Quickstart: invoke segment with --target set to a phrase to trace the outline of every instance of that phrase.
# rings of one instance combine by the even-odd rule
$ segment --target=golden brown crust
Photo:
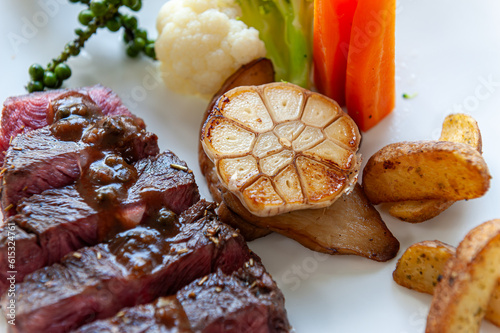
[[[479,152],[467,144],[441,141],[420,141],[416,142],[404,142],[391,144],[381,149],[369,159],[363,173],[363,186],[368,197],[373,204],[378,204],[384,202],[395,202],[413,200],[451,200],[455,201],[480,197],[488,190],[491,178],[485,161]]]
[[[405,201],[392,204],[389,208],[389,213],[393,216],[403,221],[413,223],[420,223],[426,221],[435,217],[453,205],[454,201],[438,200],[422,200],[418,201]]]
[[[395,282],[404,287],[428,294],[433,294],[434,290],[440,279],[444,267],[446,263],[455,253],[455,248],[445,243],[436,240],[432,241],[424,241],[411,245],[403,254],[399,260],[393,273],[393,278]]]
[[[439,140],[455,142],[467,144],[475,149],[481,154],[482,152],[482,140],[480,131],[477,123],[475,119],[468,115],[467,114],[451,114],[447,116],[443,122],[441,135]],[[438,215],[452,205],[455,201],[437,200],[421,200],[419,201],[405,201],[392,204],[389,208],[389,213],[393,216],[405,222],[418,223],[426,221]]]
[[[498,285],[498,279],[500,275],[500,220],[492,220],[481,225],[471,231],[464,239],[457,248],[456,255],[451,258],[444,267],[442,280],[436,287],[428,316],[426,333],[444,333],[479,332],[480,323],[491,306],[490,299]]]

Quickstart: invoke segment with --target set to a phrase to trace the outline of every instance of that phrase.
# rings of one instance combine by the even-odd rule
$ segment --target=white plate
[[[496,0],[418,0],[401,0],[398,6],[397,29],[397,108],[388,118],[364,135],[361,151],[366,159],[385,144],[405,140],[438,139],[442,121],[447,114],[458,111],[467,112],[477,119],[483,135],[484,155],[493,176],[489,192],[482,198],[456,204],[438,217],[426,223],[415,225],[399,222],[382,212],[382,216],[390,229],[401,242],[401,252],[416,241],[437,239],[456,245],[471,228],[492,218],[500,218],[500,186],[497,179],[500,175],[500,158],[497,152],[500,141],[500,22],[498,18],[500,3]],[[249,244],[261,257],[284,293],[289,317],[297,332],[383,332],[406,333],[423,332],[431,297],[402,288],[394,283],[391,274],[397,260],[380,263],[357,257],[319,255],[280,235],[272,235]],[[194,169],[203,196],[210,196],[198,169],[196,149],[200,122],[206,103],[197,99],[180,96],[167,91],[154,77],[155,65],[146,59],[131,60],[126,57],[121,42],[121,35],[100,31],[88,44],[83,54],[69,62],[74,74],[65,86],[72,87],[103,83],[120,95],[131,111],[144,118],[150,130],[159,134],[161,149],[172,149]],[[71,4],[64,0],[19,0],[2,1],[0,15],[0,100],[23,93],[28,78],[27,69],[32,62],[47,63],[73,36],[72,29],[78,27],[76,17],[81,5]],[[155,17],[163,1],[144,1],[144,7],[140,14],[140,22],[155,36]],[[481,332],[494,332],[499,330],[485,322]],[[401,97],[403,93],[419,95],[407,101]]]

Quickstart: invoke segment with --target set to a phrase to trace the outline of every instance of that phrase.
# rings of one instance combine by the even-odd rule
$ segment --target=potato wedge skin
[[[424,241],[411,245],[403,254],[399,260],[393,273],[393,278],[395,282],[404,287],[428,294],[433,294],[434,290],[440,279],[441,274],[446,263],[455,253],[455,248],[445,243],[436,240],[432,241]]]
[[[443,122],[441,135],[439,140],[444,141],[457,142],[467,144],[474,148],[480,153],[482,153],[482,137],[476,120],[470,116],[465,114],[458,113],[448,115]],[[389,213],[393,216],[403,221],[413,223],[418,223],[426,221],[438,215],[452,205],[455,201],[435,200],[424,200],[420,201],[406,201],[393,204],[389,209]]]
[[[468,115],[459,113],[449,115],[446,117],[443,123],[440,141],[460,142],[468,145],[476,149],[480,153],[482,153],[482,137],[476,120]]]
[[[456,200],[470,199],[482,196],[488,190],[491,177],[483,157],[473,148],[465,144],[441,141],[417,141],[396,143],[386,146],[373,155],[368,161],[363,173],[363,186],[370,201],[374,204],[385,202],[395,202],[413,200]]]
[[[480,324],[486,313],[491,296],[498,285],[498,279],[500,275],[500,220],[492,220],[477,227],[470,232],[459,245],[455,254],[445,265],[441,282],[436,287],[427,320],[426,333],[444,333],[479,332]]]
[[[393,216],[403,221],[413,223],[418,223],[423,222],[435,217],[450,207],[456,201],[436,200],[421,200],[419,201],[405,201],[399,202],[392,204],[389,208],[389,213]]]
[[[395,282],[404,287],[424,293],[433,294],[438,281],[442,279],[443,270],[448,260],[455,255],[456,249],[448,244],[437,241],[423,241],[412,245],[405,251],[399,260],[393,273],[393,278]],[[493,292],[489,301],[485,316],[486,319],[495,325],[500,327],[500,284],[497,284]]]

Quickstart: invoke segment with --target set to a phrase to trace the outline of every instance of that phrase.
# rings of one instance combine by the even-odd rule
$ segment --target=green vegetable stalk
[[[265,44],[267,51],[267,57],[271,59],[275,67],[277,80],[290,82],[306,88],[310,87],[310,72],[312,61],[312,48],[313,0],[236,0],[242,11],[241,20],[246,24],[258,30],[260,34],[260,38]]]

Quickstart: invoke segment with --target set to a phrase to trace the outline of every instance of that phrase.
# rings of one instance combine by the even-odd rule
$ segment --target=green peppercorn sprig
[[[31,80],[25,88],[30,92],[41,91],[47,88],[58,88],[62,85],[63,81],[67,79],[73,74],[66,62],[71,56],[77,56],[80,52],[87,40],[96,33],[99,28],[106,28],[112,32],[118,32],[123,26],[124,30],[124,41],[126,44],[126,52],[129,57],[136,57],[142,53],[151,58],[156,59],[154,48],[154,40],[148,39],[147,32],[143,29],[138,28],[138,20],[134,15],[122,14],[118,11],[122,6],[127,7],[133,11],[139,11],[142,7],[142,0],[69,0],[70,2],[83,4],[88,7],[81,11],[78,16],[78,21],[85,27],[75,29],[76,38],[71,42],[67,43],[64,49],[59,56],[55,58],[44,68],[38,64],[31,65],[29,69],[29,73]]]

